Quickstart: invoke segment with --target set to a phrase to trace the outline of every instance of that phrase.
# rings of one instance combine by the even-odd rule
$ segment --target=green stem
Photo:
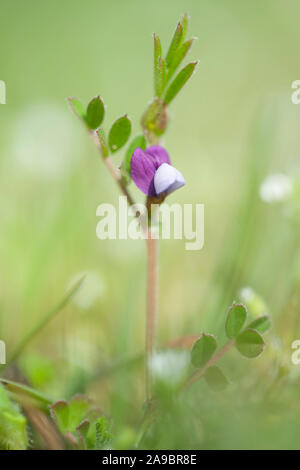
[[[151,402],[147,402],[146,407],[143,418],[138,431],[135,443],[134,448],[137,449],[140,447],[142,441],[150,426],[153,422],[155,418],[154,415],[155,409],[155,405]]]

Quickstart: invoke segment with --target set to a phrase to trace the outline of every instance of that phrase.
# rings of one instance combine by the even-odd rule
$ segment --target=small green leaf
[[[224,391],[222,390],[226,389],[230,382],[228,380],[219,367],[215,366],[210,366],[206,371],[204,377],[207,383],[211,389],[217,392]]]
[[[75,395],[70,402],[69,407],[69,431],[73,432],[76,428],[82,421],[85,417],[90,407],[90,403],[86,398],[81,395]]]
[[[84,397],[80,395],[76,395],[68,404],[65,400],[61,400],[53,404],[50,408],[51,415],[57,426],[60,432],[64,435],[75,432],[77,428],[84,419],[90,407],[89,401]]]
[[[241,333],[236,339],[236,347],[240,353],[244,356],[248,358],[254,358],[259,356],[263,352],[265,345],[265,343],[262,337],[256,330],[251,329],[247,329]]]
[[[225,324],[225,329],[227,337],[231,339],[237,337],[241,330],[246,320],[247,316],[247,311],[245,306],[241,304],[233,304],[230,308],[228,312]]]
[[[85,113],[85,109],[82,103],[76,98],[68,98],[69,103],[74,113],[81,119],[85,121],[86,117]]]
[[[68,432],[69,428],[69,407],[67,402],[63,400],[62,400],[55,402],[50,408],[51,415],[57,426],[60,432],[64,435]]]
[[[110,431],[110,422],[104,417],[98,417],[92,422],[86,421],[86,420],[79,425],[76,430],[80,438],[81,443],[81,447],[85,449],[92,450],[100,450],[106,448],[109,444],[112,438],[112,435]]]
[[[176,52],[178,48],[181,44],[183,40],[183,35],[184,31],[181,22],[179,22],[174,33],[169,49],[167,53],[166,60],[167,66],[169,67],[174,59]]]
[[[172,82],[167,90],[164,100],[165,104],[169,104],[175,97],[179,92],[191,76],[193,73],[198,62],[191,62],[182,69],[175,78]]]
[[[115,152],[121,148],[127,142],[131,132],[131,122],[126,114],[115,121],[112,126],[110,130],[108,140],[111,151]]]
[[[129,175],[127,176],[131,176],[131,169],[130,165],[131,161],[131,158],[135,149],[137,148],[141,148],[143,150],[147,149],[146,148],[146,140],[144,136],[145,135],[138,135],[133,139],[128,148],[126,152],[124,162],[123,160],[122,169]]]
[[[260,317],[251,322],[247,327],[255,330],[262,334],[269,330],[271,327],[271,317],[268,315],[264,315]]]
[[[157,67],[155,71],[155,90],[156,96],[161,97],[162,94],[165,88],[166,83],[167,79],[165,60],[161,57],[159,57]]]
[[[76,427],[76,431],[78,435],[81,449],[85,449],[85,451],[88,447],[88,441],[87,443],[89,429],[90,427],[90,423],[88,420],[84,420]]]
[[[168,82],[174,74],[177,69],[187,54],[192,45],[194,39],[192,39],[185,42],[180,46],[176,52],[175,56],[168,70],[167,79]]]
[[[166,80],[166,67],[165,62],[162,58],[162,53],[160,40],[158,36],[154,33],[153,37],[154,39],[154,84],[155,92],[156,96],[160,97],[164,89],[165,84]]]
[[[162,52],[161,43],[159,38],[157,34],[156,36],[156,33],[153,34],[154,44],[154,66],[158,59],[158,58],[162,56]]]
[[[217,343],[214,335],[204,334],[195,342],[191,352],[191,361],[194,366],[198,368],[203,368],[207,363],[210,359],[214,353],[217,347]]]
[[[185,39],[188,27],[189,19],[189,15],[186,13],[185,13],[182,18],[180,22],[181,22],[182,28],[183,30],[182,35],[182,42]]]
[[[94,447],[96,450],[100,450],[104,447],[108,445],[112,438],[112,435],[110,431],[110,426],[108,421],[106,417],[101,417],[96,420],[95,425],[95,443]]]
[[[105,111],[104,104],[100,96],[97,96],[90,101],[87,107],[86,117],[86,121],[89,128],[92,129],[97,129],[101,124],[103,120]]]
[[[106,142],[105,135],[103,129],[99,128],[96,132],[98,137],[102,153],[103,157],[106,158],[109,154],[109,150],[108,146]]]

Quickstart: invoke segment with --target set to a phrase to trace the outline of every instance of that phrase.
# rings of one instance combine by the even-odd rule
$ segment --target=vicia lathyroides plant
[[[147,207],[151,209],[152,203],[156,208],[172,193],[186,184],[184,176],[172,163],[168,152],[160,141],[168,126],[168,108],[194,72],[197,62],[190,62],[177,71],[192,46],[193,39],[186,40],[188,16],[184,15],[178,24],[166,54],[163,54],[159,37],[154,33],[154,95],[140,119],[141,129],[129,143],[133,125],[127,114],[120,115],[110,126],[104,128],[105,108],[103,99],[99,96],[93,97],[86,107],[76,98],[69,98],[72,109],[84,125],[89,135],[99,149],[102,160],[127,200],[129,206],[134,206],[135,202],[129,188],[131,180],[146,197]],[[152,400],[158,396],[157,389],[167,377],[168,399],[173,392],[179,393],[201,378],[205,379],[210,388],[216,391],[222,391],[229,385],[229,381],[217,364],[228,351],[235,348],[241,355],[249,359],[257,357],[263,352],[265,345],[264,334],[271,326],[269,315],[265,312],[252,319],[245,305],[234,302],[228,311],[225,323],[226,342],[219,348],[215,336],[205,333],[179,338],[179,344],[188,345],[192,352],[183,355],[173,350],[159,352],[155,350],[155,334],[157,311],[157,300],[158,266],[156,229],[150,216],[145,224],[147,251],[147,298],[145,370],[145,415],[140,429],[135,437],[137,447],[143,438],[147,427],[153,424],[158,400]],[[48,448],[99,449],[109,448],[112,437],[110,421],[100,414],[85,396],[79,395],[56,401],[26,385],[0,378],[0,448],[25,449],[28,445],[26,422],[21,410],[6,393],[4,386],[15,396],[25,397],[22,407],[43,437],[48,439]],[[60,302],[44,316],[20,342],[2,367],[8,366],[18,358],[23,349],[56,313],[64,308],[83,282],[81,278]],[[113,161],[114,154],[123,149],[128,143],[120,168]],[[56,434],[52,437],[53,423],[56,427]],[[39,402],[35,415],[33,404]],[[176,155],[172,155],[172,160],[176,161]]]
[[[160,139],[167,129],[168,121],[168,107],[187,82],[195,70],[197,62],[191,62],[186,65],[178,72],[177,71],[192,45],[194,39],[186,40],[188,21],[188,16],[184,15],[178,24],[167,52],[164,56],[159,36],[154,33],[154,97],[141,118],[142,132],[134,137],[126,150],[123,162],[119,170],[114,166],[111,156],[125,145],[129,139],[131,132],[131,122],[126,114],[117,119],[110,128],[107,135],[102,126],[105,113],[104,102],[100,96],[93,98],[85,109],[79,100],[75,98],[70,98],[70,104],[77,115],[84,123],[100,151],[103,160],[123,193],[127,198],[129,205],[133,205],[134,201],[128,189],[129,184],[132,179],[136,185],[147,197],[147,206],[151,213],[152,203],[159,204],[171,193],[185,185],[185,180],[181,172],[172,165],[169,155],[166,149],[160,145]],[[154,350],[156,317],[157,309],[156,301],[157,297],[157,240],[152,235],[153,228],[150,221],[147,230],[147,311],[146,338],[146,399],[150,400],[152,393],[151,360]]]
[[[128,189],[129,184],[132,180],[142,193],[146,195],[148,211],[162,203],[168,195],[185,185],[184,175],[172,165],[168,151],[159,143],[168,126],[168,107],[192,75],[198,62],[190,62],[177,73],[177,70],[192,46],[193,39],[186,40],[188,16],[184,15],[178,24],[166,55],[163,55],[161,43],[157,34],[153,34],[154,44],[154,96],[141,118],[142,132],[134,137],[127,148],[121,167],[117,169],[110,158],[126,144],[131,134],[131,123],[126,113],[113,123],[108,132],[108,139],[102,125],[105,112],[103,100],[99,96],[91,100],[86,109],[77,99],[70,99],[71,107],[84,123],[99,149],[103,160],[112,175],[127,198],[129,205],[133,205],[134,201]],[[178,389],[184,389],[203,376],[212,389],[219,390],[225,388],[229,382],[221,370],[215,364],[233,345],[243,355],[249,358],[259,356],[264,349],[265,343],[262,335],[270,326],[270,318],[265,315],[245,326],[248,311],[244,305],[234,303],[230,308],[227,316],[225,328],[229,341],[217,352],[217,340],[213,335],[202,333],[197,340],[192,335],[191,363],[195,370],[181,385]],[[157,239],[153,234],[152,219],[149,218],[147,231],[147,295],[146,348],[145,362],[146,376],[146,400],[148,405],[153,395],[153,361],[155,354],[155,333],[157,310]]]

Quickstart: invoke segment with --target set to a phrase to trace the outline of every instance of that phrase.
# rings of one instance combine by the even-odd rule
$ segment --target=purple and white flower
[[[160,146],[150,146],[144,151],[140,148],[135,149],[131,159],[131,176],[137,186],[142,192],[151,197],[158,197],[162,195],[167,195],[185,185],[185,181],[183,175],[175,168],[171,164],[170,158],[166,150]]]

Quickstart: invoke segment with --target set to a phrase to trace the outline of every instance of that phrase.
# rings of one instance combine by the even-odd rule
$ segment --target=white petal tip
[[[175,168],[167,163],[163,163],[157,170],[154,177],[154,185],[157,196],[165,192],[169,194],[176,190],[185,185],[185,181],[183,175]]]

